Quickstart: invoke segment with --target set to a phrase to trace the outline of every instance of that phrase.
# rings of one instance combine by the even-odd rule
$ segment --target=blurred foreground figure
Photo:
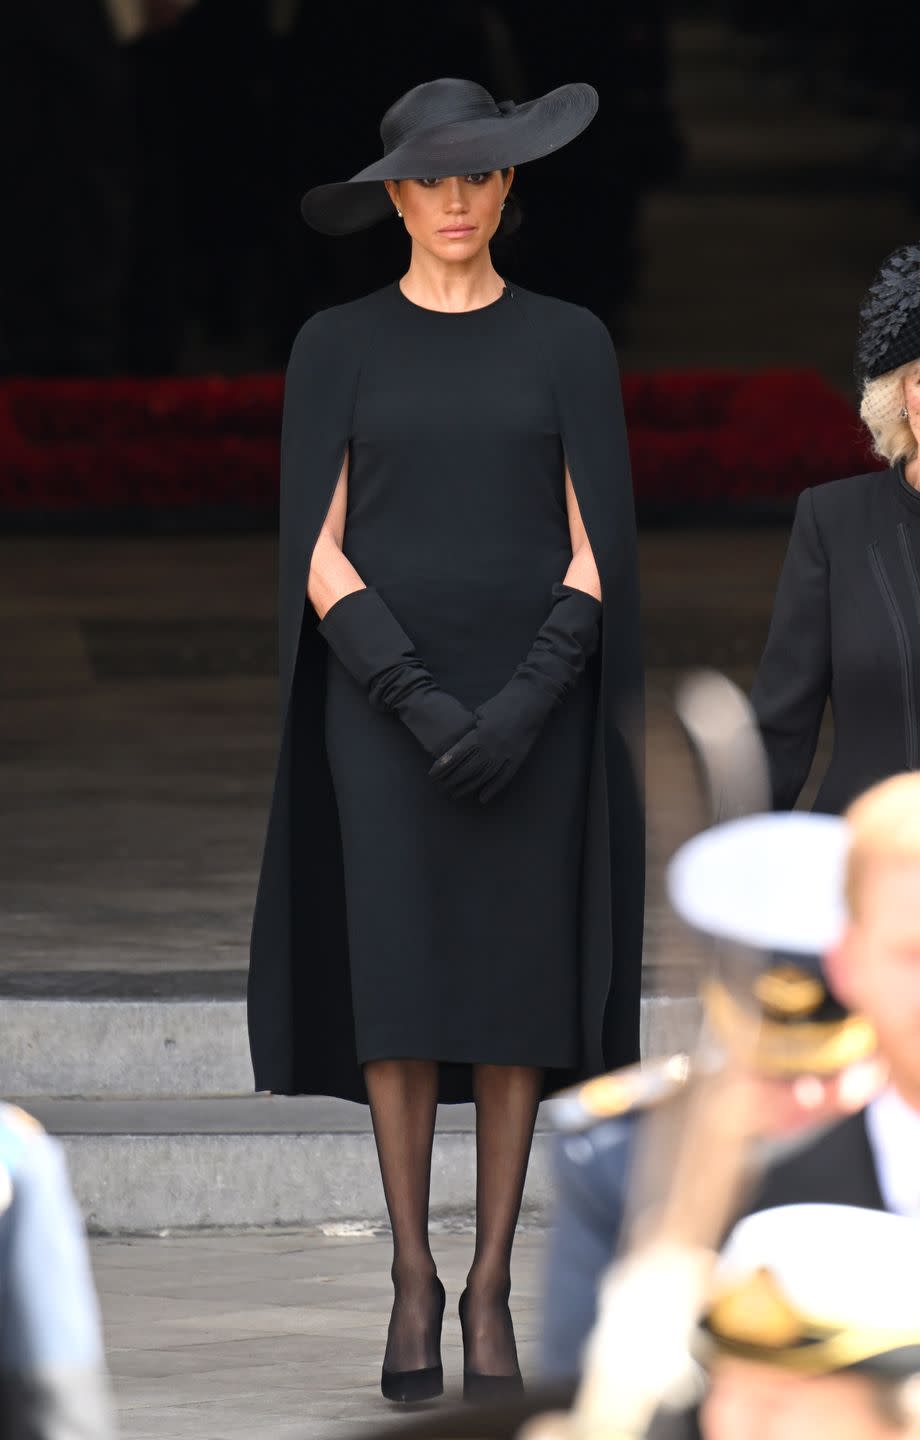
[[[603,1076],[548,1104],[563,1132],[556,1149],[556,1212],[547,1257],[543,1342],[543,1372],[554,1380],[578,1374],[583,1346],[596,1319],[597,1287],[618,1246],[634,1164],[648,1135],[647,1116],[661,1105],[674,1107],[692,1074],[689,1056],[673,1056]],[[871,1060],[876,1040],[869,1024],[845,1010],[828,991],[818,962],[810,956],[781,957],[764,953],[757,969],[740,983],[715,979],[703,989],[705,1016],[716,1043],[738,1048],[740,1062],[757,1088],[757,1140],[764,1154],[853,1110],[878,1083],[877,1068]],[[782,1010],[803,995],[808,995],[809,1007]],[[716,1047],[707,1063],[718,1063]]]
[[[891,1073],[888,1087],[859,1112],[813,1139],[796,1155],[776,1164],[767,1175],[757,1203],[762,1207],[810,1201],[827,1201],[875,1208],[920,1218],[920,774],[913,772],[893,777],[870,789],[851,806],[845,817],[849,845],[836,888],[845,894],[845,917],[838,942],[828,951],[827,964],[829,978],[840,998],[859,1008],[876,1029],[880,1051]]]
[[[115,1434],[104,1360],[101,1327],[82,1220],[73,1197],[61,1149],[29,1115],[13,1106],[0,1104],[0,1330],[0,1434],[7,1440],[107,1440]]]
[[[636,1223],[626,1258],[612,1267],[601,1284],[599,1317],[586,1351],[585,1371],[576,1400],[574,1427],[642,1430],[679,1373],[693,1318],[708,1287],[714,1252],[720,1247],[720,1229],[732,1207],[760,1209],[824,1201],[868,1210],[887,1208],[915,1221],[920,1215],[917,1163],[920,1110],[920,776],[906,773],[866,792],[841,821],[829,816],[760,817],[699,836],[679,853],[668,874],[671,899],[695,928],[750,945],[770,933],[774,948],[788,950],[794,942],[822,949],[830,983],[876,1027],[880,1057],[890,1068],[889,1087],[849,1117],[772,1164],[753,1201],[750,1192],[758,1129],[756,1100],[736,1067],[726,1082],[706,1076],[680,1136],[673,1163],[654,1132],[649,1147],[653,1163],[665,1177],[658,1198],[647,1182],[636,1187]],[[794,866],[789,845],[763,847],[758,837],[783,835],[783,819],[813,838]],[[783,1002],[789,1013],[810,1003],[807,986],[795,984]]]
[[[741,1221],[723,1252],[693,1347],[707,1374],[707,1393],[699,1411],[702,1440],[809,1440],[826,1436],[838,1440],[885,1440],[920,1436],[920,1235],[916,1221],[844,1206],[802,1205],[765,1211]]]
[[[583,1346],[595,1320],[598,1285],[617,1248],[636,1167],[654,1140],[653,1117],[661,1130],[663,1109],[675,1110],[674,1127],[681,1125],[680,1097],[694,1072],[730,1065],[751,1089],[754,1163],[779,1149],[799,1148],[803,1134],[853,1112],[881,1085],[883,1076],[875,1059],[876,1041],[872,1025],[840,1004],[828,988],[817,953],[840,932],[839,906],[816,904],[806,920],[784,906],[802,882],[820,881],[821,862],[815,860],[816,846],[832,876],[839,870],[843,831],[842,822],[822,816],[756,815],[709,829],[678,852],[671,869],[671,898],[677,912],[703,936],[750,947],[744,954],[722,950],[716,970],[701,985],[705,1027],[703,1044],[697,1057],[675,1056],[601,1077],[549,1102],[562,1134],[556,1153],[557,1209],[548,1252],[543,1350],[543,1372],[555,1378],[578,1374]]]

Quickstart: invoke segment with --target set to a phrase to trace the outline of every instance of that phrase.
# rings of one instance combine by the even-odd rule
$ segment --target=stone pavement
[[[391,1296],[388,1237],[377,1234],[262,1233],[95,1240],[92,1250],[123,1440],[237,1440],[315,1440],[356,1434],[399,1419],[403,1412],[387,1404],[379,1393],[379,1377]],[[515,1248],[513,1306],[524,1375],[536,1375],[543,1238],[539,1232],[523,1230]],[[462,1361],[456,1305],[472,1252],[473,1235],[453,1232],[433,1235],[433,1248],[448,1295],[442,1350],[447,1387],[457,1395]]]

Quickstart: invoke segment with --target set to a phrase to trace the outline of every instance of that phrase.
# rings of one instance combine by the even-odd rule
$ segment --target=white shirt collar
[[[889,1086],[868,1105],[866,1112],[866,1128],[875,1163],[881,1193],[886,1209],[894,1213],[920,1219],[920,1112],[911,1107],[894,1088]]]

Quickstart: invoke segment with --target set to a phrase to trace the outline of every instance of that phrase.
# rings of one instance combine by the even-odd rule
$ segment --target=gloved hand
[[[550,713],[571,691],[597,647],[602,604],[586,593],[559,583],[553,587],[554,604],[529,653],[503,689],[476,710],[475,725],[440,756],[428,773],[455,799],[476,795],[484,805],[506,788],[527,757]]]
[[[413,644],[376,590],[368,588],[349,593],[331,607],[318,627],[327,644],[355,680],[366,690],[370,704],[377,710],[395,713],[432,758],[473,726],[475,716],[459,701],[440,689],[417,655]]]

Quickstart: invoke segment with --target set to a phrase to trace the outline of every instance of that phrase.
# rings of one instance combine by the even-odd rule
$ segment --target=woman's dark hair
[[[513,190],[508,195],[494,239],[499,242],[514,234],[520,226],[523,216],[523,211],[516,195]],[[506,167],[501,172],[503,177],[507,177],[510,168]]]

